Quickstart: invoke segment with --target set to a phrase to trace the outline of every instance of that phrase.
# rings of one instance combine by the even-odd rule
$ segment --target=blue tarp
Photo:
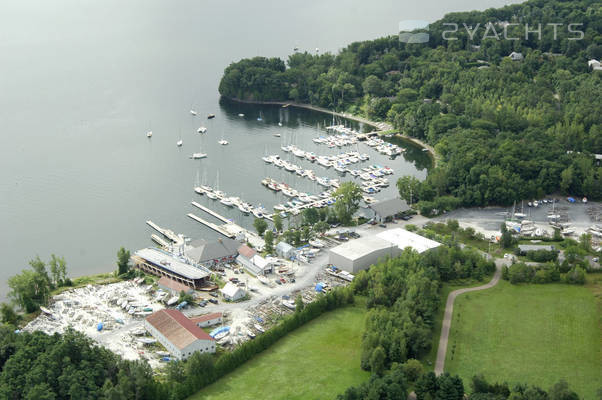
[[[97,326],[97,330],[100,331],[103,329],[103,323],[101,322],[99,322]]]
[[[213,338],[217,335],[223,332],[226,332],[230,330],[230,327],[228,326],[222,326],[224,327],[220,327],[213,330],[209,335]]]
[[[571,197],[568,197],[567,199],[570,203],[574,203],[575,201],[575,199]]]
[[[257,322],[262,323],[264,322],[262,318],[257,316],[257,317],[254,318],[257,320]]]
[[[316,292],[322,292],[324,287],[324,283],[320,282],[316,284],[315,289]]]

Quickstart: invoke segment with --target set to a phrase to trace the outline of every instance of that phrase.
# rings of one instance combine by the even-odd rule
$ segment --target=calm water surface
[[[146,219],[194,237],[211,237],[215,235],[185,216],[193,210],[189,202],[200,198],[191,190],[197,175],[208,184],[216,184],[218,171],[221,190],[269,206],[284,200],[264,189],[259,182],[265,175],[287,181],[306,191],[317,192],[316,185],[264,164],[260,158],[267,152],[276,153],[282,143],[292,143],[322,155],[333,152],[310,141],[331,122],[328,116],[302,110],[220,104],[217,88],[224,67],[240,58],[258,55],[286,57],[296,45],[302,50],[336,51],[351,42],[395,33],[400,19],[435,20],[449,11],[502,6],[507,0],[422,1],[328,1],[282,2],[256,1],[78,0],[5,0],[0,3],[0,229],[0,299],[5,296],[7,278],[24,268],[35,254],[47,260],[52,252],[66,257],[71,276],[112,270],[118,246],[136,249],[150,244]],[[396,171],[424,178],[428,161],[421,152],[412,149],[404,156],[392,161],[378,156],[370,162],[393,166]],[[252,221],[215,203],[214,207],[247,226]],[[210,155],[206,160],[192,161],[187,158],[200,147]],[[335,173],[315,165],[311,167],[322,175],[334,177]],[[202,124],[210,129],[204,138],[194,132]],[[224,148],[216,143],[223,136],[232,143]],[[208,122],[204,116],[214,112],[218,117]],[[174,144],[180,137],[185,141],[182,149]],[[151,128],[154,134],[150,141],[144,135]],[[189,108],[199,111],[197,117],[190,116]]]

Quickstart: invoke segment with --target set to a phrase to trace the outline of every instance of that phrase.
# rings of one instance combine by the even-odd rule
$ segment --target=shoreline
[[[285,105],[324,113],[348,119],[368,125],[376,129],[377,133],[382,134],[383,132],[395,130],[393,126],[386,122],[376,122],[363,117],[357,116],[352,114],[336,112],[325,108],[304,103],[289,102],[281,101],[269,101],[245,100],[224,96],[220,96],[230,101],[246,104],[267,105]],[[434,169],[439,161],[439,157],[432,146],[429,145],[419,139],[408,136],[399,132],[395,133],[395,135],[402,139],[409,141],[423,148],[426,148],[433,162],[433,167]]]

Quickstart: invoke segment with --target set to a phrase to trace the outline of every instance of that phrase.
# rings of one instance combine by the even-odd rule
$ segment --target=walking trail
[[[506,264],[505,260],[495,259],[496,269],[493,277],[489,283],[477,287],[457,289],[449,293],[446,303],[444,318],[442,324],[441,334],[439,343],[434,371],[436,375],[441,375],[444,370],[444,366],[446,355],[449,336],[453,314],[453,310],[454,302],[457,296],[464,293],[483,290],[491,288],[498,284],[501,276],[502,268]]]

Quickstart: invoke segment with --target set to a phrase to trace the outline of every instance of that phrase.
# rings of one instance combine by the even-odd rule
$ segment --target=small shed
[[[518,248],[521,254],[525,254],[530,251],[554,251],[556,250],[554,246],[552,245],[530,245],[524,244],[526,245],[519,245]]]
[[[242,298],[246,295],[246,291],[240,287],[230,282],[228,282],[220,291],[225,299],[231,301],[236,301]]]
[[[281,241],[276,246],[276,254],[281,257],[287,259],[293,258],[295,254],[295,250],[294,247],[289,244],[285,242]]]

